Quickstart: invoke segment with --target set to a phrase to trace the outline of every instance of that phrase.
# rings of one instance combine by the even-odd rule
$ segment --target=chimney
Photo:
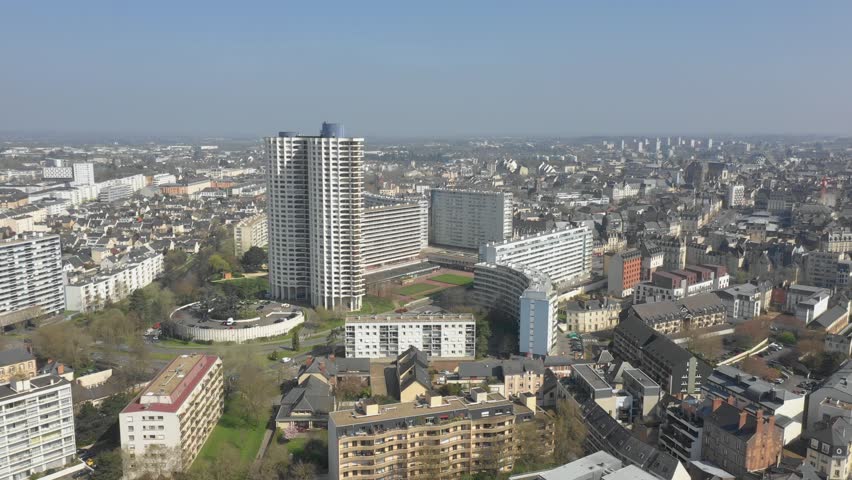
[[[756,434],[760,436],[763,430],[763,420],[764,412],[762,408],[761,408],[756,411]]]
[[[714,412],[720,408],[723,402],[724,401],[720,398],[714,398],[712,404],[712,411]]]
[[[305,366],[308,367],[312,365],[313,361],[313,357],[312,355],[308,355],[306,360],[305,362]]]
[[[771,436],[773,431],[774,433],[775,425],[775,415],[769,415],[768,417],[767,434]]]
[[[732,406],[737,406],[735,405],[736,403],[735,398],[733,395],[729,395],[727,401],[728,404]]]
[[[57,367],[57,371],[60,376],[64,374],[64,364],[60,363]]]
[[[747,411],[745,410],[741,410],[739,416],[738,430],[741,430],[744,426],[746,422],[748,415]]]
[[[336,357],[334,353],[333,352],[328,355],[329,362],[334,362]]]

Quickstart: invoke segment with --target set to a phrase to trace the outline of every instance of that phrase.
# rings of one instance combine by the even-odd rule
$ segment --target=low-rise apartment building
[[[763,303],[764,296],[759,287],[760,286],[750,283],[732,286],[723,290],[716,291],[715,293],[726,307],[728,318],[732,321],[745,321],[755,317],[759,316],[764,306]]]
[[[474,358],[476,350],[476,323],[472,314],[392,314],[346,317],[344,329],[344,342],[347,357],[356,358],[395,358],[412,346],[422,351],[430,358]]]
[[[119,413],[120,441],[125,460],[124,470],[126,478],[135,478],[146,473],[175,472],[184,471],[190,467],[223,413],[224,396],[222,362],[216,355],[180,355],[152,380],[142,393]]]
[[[459,364],[457,375],[448,380],[448,383],[458,383],[470,388],[486,383],[490,392],[497,393],[509,398],[525,393],[537,394],[542,386],[544,381],[545,370],[544,363],[539,359],[519,358],[504,360],[485,360],[473,362],[463,362]]]
[[[615,328],[613,343],[613,354],[639,368],[661,387],[665,392],[677,398],[699,394],[702,382],[712,373],[712,367],[676,344],[664,335],[659,333],[636,317],[629,316]]]
[[[613,329],[617,325],[621,308],[621,303],[604,298],[600,300],[578,301],[569,301],[564,305],[563,310],[568,332],[587,333]]]
[[[818,422],[804,433],[807,446],[806,460],[819,474],[823,478],[827,480],[847,480],[852,472],[852,424],[845,418],[839,417],[827,422]]]
[[[28,351],[20,349],[8,349],[6,350],[0,350],[0,383],[7,383],[17,379],[28,379],[36,376],[37,370],[35,357]]]
[[[642,262],[641,253],[639,249],[632,249],[626,251],[613,254],[609,260],[609,266],[607,274],[608,285],[607,292],[615,297],[622,298],[633,294],[634,288],[641,280]]]
[[[508,400],[499,394],[487,393],[480,389],[473,389],[469,397],[426,396],[415,401],[386,405],[365,401],[354,410],[343,410],[329,414],[329,476],[336,479],[419,478],[435,478],[458,479],[484,470],[510,472],[520,447],[516,437],[519,426],[547,415],[536,408],[535,396],[525,396],[517,403]],[[552,449],[552,426],[547,422],[541,422],[541,440]]]
[[[634,286],[633,299],[634,303],[677,300],[687,297],[728,287],[730,277],[724,267],[716,265],[689,265],[682,269],[667,271],[658,271],[652,274],[650,281],[638,283]]]
[[[669,403],[665,408],[665,412],[660,430],[658,445],[660,449],[673,455],[680,461],[687,464],[691,461],[701,460],[704,423],[704,419],[711,411],[711,403],[708,399],[703,401],[691,396],[689,396],[681,400]]]
[[[628,315],[635,317],[658,332],[665,334],[674,334],[690,329],[699,329],[721,325],[727,322],[727,311],[724,305],[714,293],[705,293],[675,301],[667,301],[632,305]]]
[[[766,414],[762,408],[753,413],[726,402],[719,398],[714,398],[712,404],[712,412],[705,418],[702,449],[702,458],[711,462],[738,478],[746,478],[749,474],[761,471],[778,464],[783,444],[781,428],[777,426],[775,416]]]
[[[85,312],[101,309],[109,302],[117,302],[130,295],[134,290],[145,287],[162,274],[164,270],[162,253],[150,251],[128,253],[127,260],[115,266],[104,270],[93,276],[83,277],[73,279],[64,287],[68,310]]]
[[[785,312],[795,315],[796,318],[806,323],[810,323],[824,313],[828,308],[831,291],[826,288],[798,284],[790,286],[786,293]]]
[[[702,385],[702,390],[706,398],[718,398],[732,404],[738,408],[754,413],[761,408],[766,414],[775,415],[775,424],[783,430],[783,445],[787,444],[799,437],[802,431],[802,419],[805,408],[805,397],[786,390],[732,366],[727,365],[717,367]]]

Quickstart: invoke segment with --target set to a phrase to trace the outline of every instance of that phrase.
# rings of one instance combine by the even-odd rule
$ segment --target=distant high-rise
[[[364,138],[345,137],[343,125],[324,123],[319,136],[306,136],[291,132],[280,132],[278,136],[265,138],[266,155],[268,161],[267,180],[270,289],[273,296],[282,300],[304,301],[316,306],[332,309],[360,310],[364,293],[364,268],[361,249],[362,236],[361,225],[364,207],[363,157],[364,153]]]
[[[75,185],[91,185],[95,184],[94,167],[93,163],[73,163],[73,181]]]
[[[508,193],[470,190],[432,189],[430,193],[430,220],[429,231],[430,243],[438,245],[472,249],[476,249],[489,242],[500,242],[511,238],[513,233],[512,193]]]

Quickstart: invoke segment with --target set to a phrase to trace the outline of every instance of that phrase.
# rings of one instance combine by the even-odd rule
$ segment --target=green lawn
[[[444,288],[439,286],[428,284],[420,283],[416,283],[401,288],[399,291],[400,294],[408,296],[413,296],[436,290]]]
[[[202,448],[192,467],[197,469],[200,464],[211,462],[225,448],[232,447],[238,450],[241,463],[245,466],[249,466],[254,459],[261,445],[265,430],[265,426],[262,421],[256,426],[249,425],[235,413],[229,411],[226,405],[226,411]]]
[[[473,282],[473,278],[460,275],[452,274],[442,274],[430,278],[430,280],[448,284],[461,286],[462,285],[467,285]]]
[[[375,314],[387,312],[396,309],[394,302],[390,299],[368,295],[364,295],[362,302],[362,309],[354,313],[361,314]]]

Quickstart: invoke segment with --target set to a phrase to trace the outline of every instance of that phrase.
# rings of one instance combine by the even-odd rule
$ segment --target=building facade
[[[766,415],[762,409],[752,413],[717,398],[712,401],[712,410],[704,421],[704,427],[702,449],[702,458],[710,461],[739,478],[746,478],[750,473],[762,471],[778,463],[782,448],[782,430],[775,424],[775,415]]]
[[[591,272],[593,247],[593,235],[588,227],[582,226],[557,230],[503,242],[492,242],[479,247],[479,262],[505,265],[510,264],[521,265],[538,270],[548,276],[554,286],[589,277]]]
[[[28,379],[14,380],[5,385],[0,385],[0,427],[5,433],[0,438],[0,480],[21,480],[50,469],[58,469],[75,461],[76,447],[71,383],[66,379],[53,375],[44,375]]]
[[[622,304],[606,299],[601,300],[581,301],[569,301],[563,306],[568,332],[587,333],[613,329],[617,325]]]
[[[612,256],[609,261],[609,269],[607,277],[608,281],[608,294],[621,298],[631,295],[635,286],[641,281],[642,259],[640,250],[636,249],[632,249],[624,252],[617,253]]]
[[[62,313],[66,306],[63,288],[64,279],[62,269],[61,249],[59,236],[36,234],[16,237],[0,241],[0,325],[6,325],[42,315]]]
[[[513,230],[512,224],[513,214],[511,193],[493,192],[469,190],[430,189],[429,224],[429,237],[432,244],[471,249],[477,249],[482,245],[492,242],[502,242],[512,238]]]
[[[267,214],[261,213],[242,220],[235,225],[233,230],[235,249],[235,256],[240,257],[252,247],[265,247],[269,244]]]
[[[419,478],[433,478],[458,479],[484,470],[511,471],[520,447],[516,439],[519,426],[547,415],[537,410],[534,396],[525,396],[523,404],[511,402],[500,395],[473,388],[469,397],[426,396],[421,400],[388,405],[364,402],[354,410],[337,411],[329,414],[329,476],[336,479]],[[541,439],[548,448],[552,448],[552,427],[541,421]]]
[[[344,329],[344,343],[347,357],[356,358],[395,358],[412,346],[423,352],[430,358],[471,358],[475,356],[476,324],[473,314],[386,314],[388,315],[352,316],[346,318]]]
[[[73,183],[76,185],[95,185],[94,164],[92,163],[74,163],[72,167],[73,171]]]
[[[119,424],[121,447],[125,457],[124,473],[126,478],[135,478],[146,473],[184,471],[190,467],[221,416],[224,408],[224,396],[222,362],[216,355],[182,355],[174,360],[152,380],[144,391],[119,413]]]
[[[650,281],[641,282],[636,284],[633,290],[633,299],[634,303],[666,301],[673,301],[723,288],[728,288],[730,277],[725,268],[717,265],[689,265],[684,268],[671,271],[659,271],[652,274]]]
[[[320,136],[304,136],[290,132],[281,132],[278,137],[266,137],[268,216],[270,292],[277,299],[309,302],[314,306],[353,311],[361,308],[364,291],[364,267],[362,255],[362,222],[364,207],[363,157],[364,153],[364,138],[345,137],[342,125],[324,123]]]
[[[115,303],[127,297],[135,290],[147,286],[164,272],[164,258],[161,253],[148,251],[135,254],[128,254],[128,260],[110,268],[106,269],[93,276],[85,276],[71,279],[65,287],[65,297],[68,310],[84,312],[102,309],[109,302]]]
[[[521,266],[479,263],[474,266],[474,293],[477,302],[487,308],[501,312],[509,319],[517,322],[519,330],[519,351],[523,354],[546,356],[556,343],[557,333],[557,295],[546,275],[537,270]]]
[[[745,189],[743,185],[731,184],[733,185],[729,185],[726,194],[726,203],[728,208],[736,208],[745,205]]]
[[[424,199],[407,200],[391,197],[369,194],[365,196],[366,205],[362,225],[363,240],[362,247],[363,262],[367,271],[374,271],[403,265],[418,260],[422,249],[428,247],[428,201]]]

